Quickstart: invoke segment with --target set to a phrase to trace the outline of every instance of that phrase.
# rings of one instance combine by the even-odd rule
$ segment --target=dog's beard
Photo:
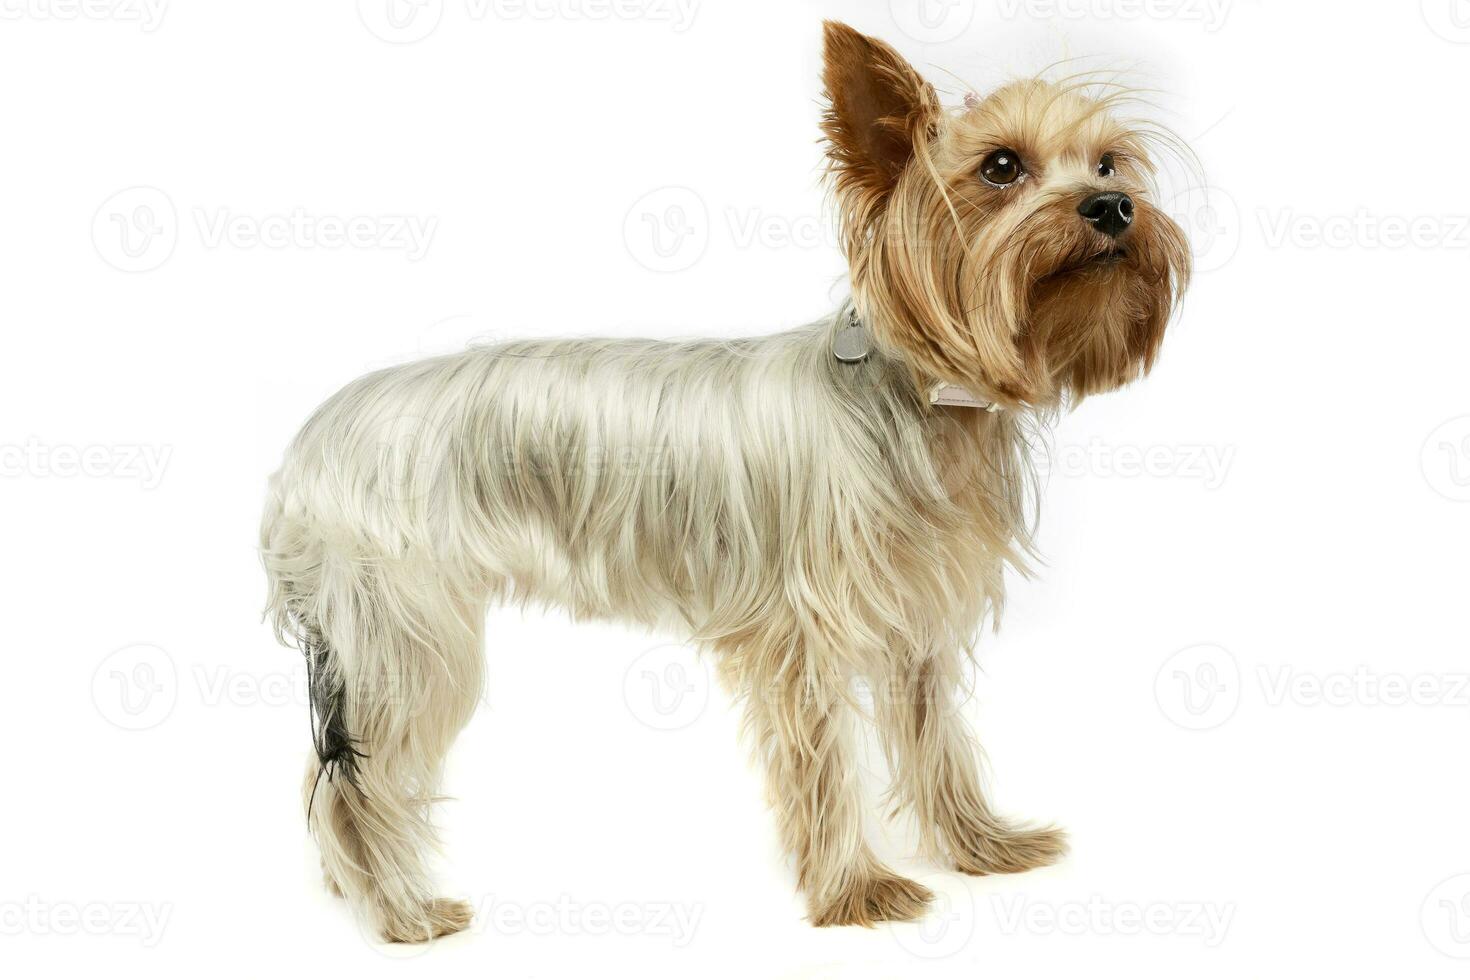
[[[1137,193],[1133,227],[1115,243],[1078,219],[1075,193],[1059,194],[1013,223],[992,222],[977,208],[962,209],[957,223],[931,183],[919,176],[902,182],[882,235],[851,241],[855,289],[865,313],[872,314],[883,340],[902,350],[911,367],[924,377],[970,387],[1009,406],[1046,406],[1121,387],[1151,368],[1170,315],[1189,277],[1188,243],[1176,224]]]
[[[1058,394],[1065,391],[1074,401],[1127,384],[1149,370],[1161,344],[1164,330],[1189,274],[1189,251],[1183,235],[1171,219],[1145,204],[1140,204],[1133,228],[1119,241],[1108,241],[1078,226],[1074,215],[1057,216],[1058,232],[1044,238],[1020,267],[1017,288],[1024,291],[1023,316],[1018,339],[1027,368],[1038,390]]]

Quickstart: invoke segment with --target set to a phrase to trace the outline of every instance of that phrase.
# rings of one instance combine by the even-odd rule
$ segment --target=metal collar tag
[[[837,331],[832,342],[832,353],[835,359],[843,363],[859,363],[867,359],[871,351],[871,342],[867,331],[854,310],[848,309],[848,323]],[[978,397],[966,388],[941,382],[930,387],[928,394],[929,402],[935,405],[975,408],[993,412],[999,409],[999,404]]]

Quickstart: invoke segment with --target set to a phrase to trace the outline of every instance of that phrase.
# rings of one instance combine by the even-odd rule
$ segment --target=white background
[[[0,961],[9,975],[276,975],[909,977],[922,972],[971,976],[1288,977],[1317,972],[1461,977],[1470,957],[1465,558],[1470,540],[1470,400],[1465,292],[1470,258],[1463,93],[1470,79],[1470,3],[1028,0],[829,3],[714,0],[528,0],[530,6],[432,0],[395,28],[381,2],[323,4],[3,0],[0,30],[4,351],[0,404],[7,676],[0,685],[8,789],[0,823]],[[1201,270],[1153,377],[1133,389],[1089,402],[1057,427],[1040,537],[1050,567],[1014,586],[1004,629],[983,641],[971,717],[987,749],[1001,808],[1068,827],[1075,850],[1061,866],[1021,876],[971,880],[915,860],[906,828],[871,822],[882,852],[943,896],[925,927],[810,929],[727,702],[689,650],[663,638],[536,613],[494,612],[487,701],[450,758],[445,890],[482,907],[473,931],[426,948],[386,949],[368,941],[321,885],[296,794],[308,743],[301,660],[259,625],[264,581],[253,548],[265,477],[312,406],[364,370],[482,338],[604,332],[666,337],[775,331],[825,314],[841,294],[841,270],[818,180],[818,57],[821,17],[839,16],[896,44],[957,104],[967,83],[983,88],[1062,58],[1127,69],[1158,90],[1161,117],[1196,147],[1211,192],[1170,183]],[[406,217],[426,233],[416,246],[394,229]],[[331,238],[353,218],[354,244]]]

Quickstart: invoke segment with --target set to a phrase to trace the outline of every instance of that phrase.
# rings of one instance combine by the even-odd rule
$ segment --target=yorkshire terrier
[[[539,601],[575,614],[677,629],[713,657],[723,681],[742,702],[812,925],[825,926],[917,918],[933,894],[883,865],[866,842],[852,737],[854,719],[872,713],[887,748],[895,800],[912,808],[926,853],[969,875],[1017,872],[1054,862],[1066,848],[1059,829],[1018,826],[998,817],[982,791],[975,743],[955,709],[968,653],[983,623],[999,616],[1006,568],[1023,569],[1031,550],[1031,437],[1036,420],[1148,373],[1189,276],[1189,249],[1180,228],[1152,202],[1154,129],[1116,115],[1128,93],[1075,80],[1022,80],[946,111],[930,84],[889,45],[832,22],[825,25],[823,134],[852,297],[833,317],[791,332],[732,341],[544,340],[495,345],[379,371],[346,386],[307,421],[272,481],[261,537],[276,631],[306,654],[315,740],[302,797],[328,882],[389,940],[418,942],[465,928],[470,905],[437,896],[425,862],[436,841],[429,816],[446,754],[482,694],[482,630],[488,602]]]

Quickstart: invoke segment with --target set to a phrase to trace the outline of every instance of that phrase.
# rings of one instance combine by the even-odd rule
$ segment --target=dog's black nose
[[[1091,195],[1084,199],[1077,207],[1078,213],[1099,231],[1111,237],[1117,238],[1130,227],[1134,213],[1134,205],[1132,199],[1127,194],[1119,192],[1105,192]]]

